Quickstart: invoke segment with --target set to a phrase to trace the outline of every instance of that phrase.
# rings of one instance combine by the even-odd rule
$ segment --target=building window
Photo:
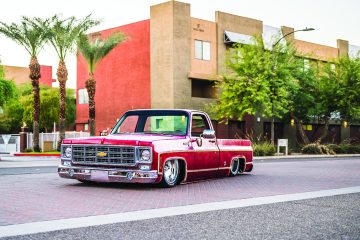
[[[210,60],[210,42],[203,41],[199,40],[195,40],[195,57],[196,59],[205,60]]]
[[[79,89],[78,92],[78,103],[81,104],[87,104],[89,103],[89,99],[87,90],[85,89]]]
[[[306,131],[312,131],[313,130],[313,126],[309,124],[305,124],[307,125],[303,125],[303,129]]]
[[[216,98],[216,93],[215,82],[213,81],[206,80],[202,80],[192,79],[192,97],[205,98]]]
[[[89,129],[89,125],[88,124],[84,124],[84,131],[88,131]]]

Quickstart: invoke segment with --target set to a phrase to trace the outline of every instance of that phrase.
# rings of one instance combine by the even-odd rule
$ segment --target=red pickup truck
[[[250,140],[230,139],[217,139],[209,116],[204,112],[192,110],[151,110],[132,110],[125,113],[117,123],[108,136],[67,139],[63,141],[61,148],[61,163],[58,168],[59,177],[76,179],[82,182],[123,182],[146,183],[161,183],[167,187],[172,187],[179,183],[193,181],[201,179],[236,175],[245,172],[250,172],[253,167],[253,151]]]

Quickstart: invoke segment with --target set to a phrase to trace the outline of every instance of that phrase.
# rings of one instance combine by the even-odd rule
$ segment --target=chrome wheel
[[[170,187],[175,186],[177,183],[178,182],[180,169],[179,168],[179,163],[177,159],[167,160],[166,162],[163,169],[163,182],[165,186]]]
[[[238,174],[239,170],[239,159],[233,159],[230,166],[230,176],[234,176]]]

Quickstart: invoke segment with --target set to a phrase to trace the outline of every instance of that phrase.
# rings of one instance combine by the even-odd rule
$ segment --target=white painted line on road
[[[293,201],[348,194],[360,192],[360,186],[353,187],[310,192],[271,196],[227,201],[207,203],[183,206],[137,211],[113,214],[74,218],[57,220],[46,221],[12,225],[4,226],[0,226],[0,237],[5,237],[23,235],[60,230],[94,226],[132,221],[142,220],[180,215],[205,212],[219,210],[245,207]]]

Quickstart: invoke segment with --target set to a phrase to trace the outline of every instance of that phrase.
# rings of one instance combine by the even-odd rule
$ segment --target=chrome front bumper
[[[113,182],[136,183],[155,183],[159,176],[156,170],[145,171],[139,170],[112,169],[95,168],[91,167],[84,167],[70,166],[58,165],[58,173],[60,177],[81,180],[99,182]]]

